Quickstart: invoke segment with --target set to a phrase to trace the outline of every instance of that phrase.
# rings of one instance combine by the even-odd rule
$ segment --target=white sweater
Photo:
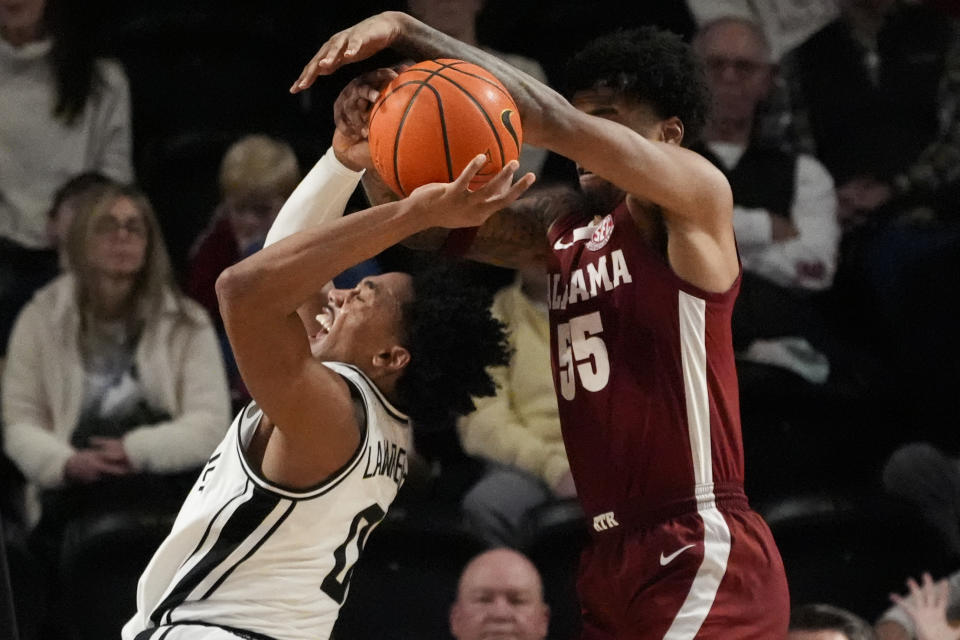
[[[47,248],[46,221],[54,192],[68,179],[83,171],[96,170],[120,182],[129,182],[132,178],[130,104],[127,78],[118,63],[98,60],[93,90],[84,110],[70,127],[52,114],[58,96],[50,60],[51,41],[43,40],[15,48],[0,38],[0,236],[32,248]]]
[[[64,465],[74,452],[69,440],[79,417],[84,390],[84,374],[79,345],[79,312],[75,302],[75,278],[66,273],[38,291],[18,317],[11,336],[2,383],[2,410],[5,452],[29,480],[28,517],[33,524],[39,515],[36,490],[62,485]],[[201,466],[222,438],[229,423],[230,409],[225,372],[216,336],[206,312],[197,304],[185,299],[187,312],[194,322],[186,322],[176,313],[172,294],[168,294],[163,311],[146,322],[135,351],[135,362],[148,402],[174,417],[168,422],[134,429],[123,436],[124,447],[135,471],[166,473]]]

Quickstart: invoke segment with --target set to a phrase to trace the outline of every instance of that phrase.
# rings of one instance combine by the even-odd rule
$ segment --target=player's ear
[[[398,373],[406,367],[410,360],[410,352],[405,348],[399,345],[395,345],[383,351],[374,356],[374,366],[387,370],[390,372]]]
[[[678,117],[674,116],[660,122],[660,141],[680,145],[682,141],[684,133],[684,129],[682,121]]]

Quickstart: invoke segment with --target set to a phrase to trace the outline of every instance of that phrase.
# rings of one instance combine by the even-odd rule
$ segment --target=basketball
[[[483,152],[489,160],[470,183],[470,189],[479,188],[511,161],[518,158],[522,140],[522,129],[516,105],[506,88],[490,73],[477,65],[454,59],[427,60],[409,67],[384,88],[372,108],[369,126],[369,143],[373,163],[380,176],[398,195],[406,196],[419,186],[430,183],[453,181],[473,158]]]

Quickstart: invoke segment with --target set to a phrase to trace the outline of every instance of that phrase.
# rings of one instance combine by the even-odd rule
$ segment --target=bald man
[[[846,610],[826,604],[806,604],[793,609],[791,614],[788,640],[876,640],[873,630],[862,618]]]
[[[457,640],[478,640],[482,638],[492,638],[516,640],[543,640],[547,635],[549,620],[549,607],[544,603],[541,579],[537,568],[524,555],[509,549],[495,549],[480,554],[468,563],[460,578],[457,596],[450,613],[450,626],[452,634]]]

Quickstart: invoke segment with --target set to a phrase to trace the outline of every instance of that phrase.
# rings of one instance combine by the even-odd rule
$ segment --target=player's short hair
[[[609,88],[624,96],[650,105],[661,118],[678,117],[684,125],[684,144],[688,145],[698,139],[706,121],[710,103],[709,90],[702,67],[692,50],[677,34],[647,26],[635,29],[621,30],[596,38],[574,55],[567,67],[565,90],[568,96],[582,90]]]
[[[417,425],[434,427],[452,423],[456,416],[464,415],[476,409],[472,398],[493,395],[497,388],[486,367],[507,365],[511,352],[503,325],[490,314],[490,295],[470,284],[449,264],[439,263],[413,274],[414,299],[403,306],[403,322],[406,348],[410,351],[410,361],[397,383],[396,389],[400,403]]]
[[[834,631],[844,634],[848,640],[876,640],[876,636],[872,628],[865,620],[846,610],[826,604],[807,604],[793,608],[790,618],[789,630],[808,631]]]

